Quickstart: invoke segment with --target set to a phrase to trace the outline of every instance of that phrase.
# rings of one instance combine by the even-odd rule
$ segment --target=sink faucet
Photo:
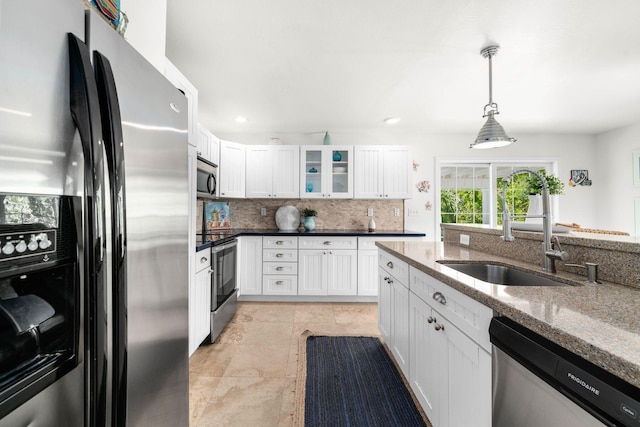
[[[543,259],[544,271],[551,273],[556,273],[555,260],[561,260],[566,261],[569,257],[568,253],[561,250],[559,240],[555,237],[558,248],[555,250],[552,239],[552,221],[550,207],[550,193],[545,179],[538,172],[527,169],[520,169],[513,172],[503,180],[502,199],[502,205],[503,211],[502,215],[503,223],[503,234],[502,239],[506,242],[511,242],[515,240],[512,234],[511,225],[512,217],[507,207],[506,189],[508,184],[515,175],[526,173],[530,173],[537,177],[540,181],[542,186],[542,196],[543,212],[541,216],[537,215],[526,215],[527,218],[543,218]]]

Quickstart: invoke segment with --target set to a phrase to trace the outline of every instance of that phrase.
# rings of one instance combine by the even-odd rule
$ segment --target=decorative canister
[[[306,216],[305,218],[304,216],[303,225],[305,230],[308,231],[312,231],[314,230],[316,226],[315,221],[313,216]]]
[[[338,151],[334,151],[333,154],[333,161],[340,161],[342,160],[342,156],[340,152]]]

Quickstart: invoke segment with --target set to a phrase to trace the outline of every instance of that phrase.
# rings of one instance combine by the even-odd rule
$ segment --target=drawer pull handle
[[[432,323],[437,320],[434,317],[430,316],[427,318],[427,322],[431,324]]]
[[[388,266],[386,267],[393,268],[394,268],[394,266],[392,262],[390,260],[386,265]]]
[[[204,257],[202,257],[200,261],[202,263],[206,263],[208,260],[208,258]]]
[[[274,283],[277,285],[282,285],[283,283],[283,281],[281,280],[279,280]]]
[[[276,242],[277,245],[282,245],[284,242],[280,240],[279,240],[277,241]]]
[[[440,292],[435,292],[432,297],[433,297],[433,299],[440,303],[444,305],[446,304],[446,299],[444,295]]]
[[[434,328],[436,331],[445,330],[444,325],[438,324],[437,323],[434,327]]]
[[[277,258],[282,258],[284,255],[285,254],[279,253],[275,255]]]
[[[326,245],[331,245],[334,243],[331,241],[324,241],[323,244]]]
[[[281,266],[279,266],[274,269],[277,271],[282,271],[285,269]]]

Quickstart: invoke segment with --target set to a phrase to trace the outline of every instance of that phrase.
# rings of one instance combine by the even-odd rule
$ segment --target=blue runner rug
[[[306,349],[306,382],[303,375],[297,380],[305,382],[297,387],[304,387],[304,421],[297,417],[298,425],[307,427],[326,426],[336,427],[341,426],[365,427],[374,426],[393,426],[404,427],[429,425],[423,412],[419,410],[403,378],[379,338],[338,336],[307,336],[306,341],[306,348],[301,346],[300,363],[304,363]]]

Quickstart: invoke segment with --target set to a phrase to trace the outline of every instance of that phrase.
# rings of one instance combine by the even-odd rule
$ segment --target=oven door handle
[[[221,245],[212,247],[212,253],[215,254],[224,250],[227,249],[237,246],[237,240],[233,240],[235,241]]]

